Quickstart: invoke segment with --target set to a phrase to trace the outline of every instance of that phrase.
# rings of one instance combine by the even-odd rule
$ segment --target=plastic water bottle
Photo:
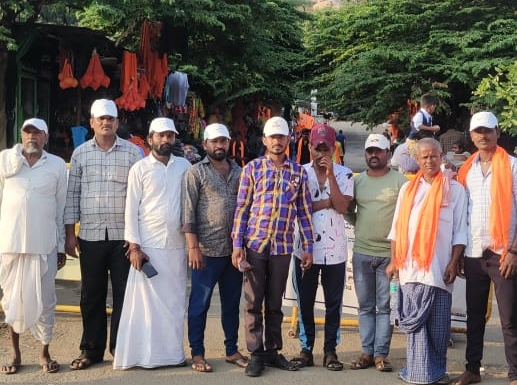
[[[393,277],[390,282],[390,324],[398,326],[398,313],[399,293],[399,282],[398,278]]]

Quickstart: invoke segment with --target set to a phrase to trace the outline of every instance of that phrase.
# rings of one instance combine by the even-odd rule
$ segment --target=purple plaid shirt
[[[281,168],[277,168],[269,157],[263,156],[250,162],[242,169],[232,232],[233,248],[241,248],[245,246],[257,252],[262,252],[269,244],[271,255],[283,255],[292,253],[295,222],[298,218],[302,239],[303,251],[312,252],[313,239],[311,214],[312,206],[310,192],[308,188],[306,171],[298,164],[286,158]]]

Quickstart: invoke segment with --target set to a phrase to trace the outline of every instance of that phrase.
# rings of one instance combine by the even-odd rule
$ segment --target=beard
[[[173,150],[173,146],[169,144],[161,144],[163,145],[158,145],[154,146],[153,144],[153,148],[152,148],[155,153],[161,156],[169,156],[172,154]]]
[[[23,153],[31,155],[40,153],[43,151],[34,143],[26,143],[23,147]]]
[[[217,161],[221,161],[227,158],[227,152],[223,150],[214,150],[216,151],[207,152],[207,156],[212,159]]]

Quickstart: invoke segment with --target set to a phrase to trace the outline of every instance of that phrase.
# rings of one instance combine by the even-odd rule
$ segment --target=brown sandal
[[[302,350],[299,355],[298,357],[294,357],[289,361],[294,364],[295,364],[300,368],[306,367],[310,367],[314,366],[313,356],[311,352],[310,351]]]
[[[354,370],[361,369],[366,369],[370,367],[375,366],[375,361],[373,357],[373,356],[363,353],[362,353],[358,359],[357,361],[352,361],[351,364],[350,369]]]
[[[338,359],[337,355],[334,353],[328,353],[324,355],[323,366],[327,368],[328,370],[333,371],[339,371],[343,370],[343,363],[341,363]]]
[[[390,362],[383,357],[376,357],[375,360],[375,366],[378,371],[385,372],[390,372],[394,369],[393,368]]]

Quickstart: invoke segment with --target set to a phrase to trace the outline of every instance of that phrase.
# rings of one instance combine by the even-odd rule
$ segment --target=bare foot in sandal
[[[6,363],[2,364],[0,368],[0,373],[8,375],[17,373],[17,372],[21,365],[19,361],[18,362],[13,360],[13,361]]]
[[[334,353],[328,353],[324,355],[323,366],[327,368],[328,370],[333,371],[339,371],[343,370],[343,363],[341,363],[338,359],[337,355]]]
[[[225,360],[228,363],[236,365],[242,368],[246,368],[248,364],[248,357],[247,357],[243,355],[238,351],[231,356],[227,356]]]
[[[350,368],[350,369],[354,370],[361,369],[366,369],[375,365],[374,357],[371,355],[367,355],[369,354],[362,353],[358,359],[357,361],[352,361]]]
[[[191,367],[194,371],[203,372],[212,372],[212,368],[210,364],[208,364],[207,360],[206,362],[203,356],[193,356],[191,362]]]

